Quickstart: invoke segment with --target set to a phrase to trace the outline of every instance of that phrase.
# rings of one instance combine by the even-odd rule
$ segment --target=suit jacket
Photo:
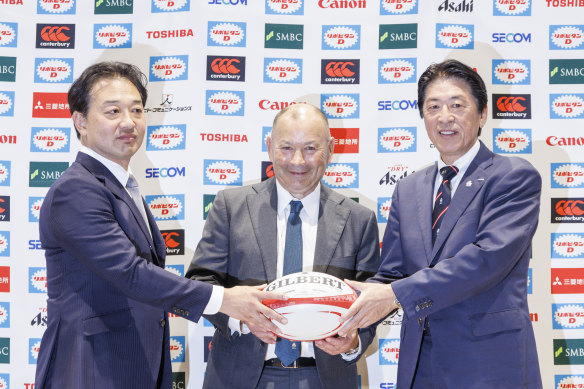
[[[277,266],[277,200],[276,179],[272,178],[259,184],[218,192],[205,225],[202,237],[186,276],[229,287],[236,285],[256,285],[271,282],[276,278]],[[321,192],[316,244],[313,270],[343,278],[363,280],[375,273],[379,265],[379,242],[377,222],[373,212],[321,184]],[[213,389],[254,388],[259,380],[263,367],[267,346],[251,333],[239,336],[231,336],[227,315],[220,314],[207,317],[216,326],[203,387]],[[330,356],[315,346],[315,355],[318,373],[324,388],[357,388],[357,373],[355,363],[346,363],[341,356]],[[375,337],[373,328],[359,331],[363,352]]]
[[[40,389],[117,388],[172,388],[172,378],[167,310],[192,320],[198,320],[210,297],[211,290],[209,285],[179,277],[164,270],[165,245],[150,211],[146,209],[152,235],[131,197],[106,167],[94,158],[80,152],[76,160],[48,191],[40,213],[40,237],[46,258],[48,299],[48,324],[40,346],[36,376],[36,387]]]
[[[440,233],[433,248],[431,238],[431,218],[433,202],[433,189],[438,167],[431,166],[400,181],[394,192],[382,250],[382,266],[373,281],[390,282],[404,310],[398,370],[397,387],[405,389],[410,387],[415,373],[425,321],[429,325],[435,371],[444,377],[450,388],[529,388],[542,388],[535,342],[527,302],[527,276],[531,250],[531,241],[537,227],[542,179],[532,165],[520,158],[495,155],[481,143],[480,149],[461,181],[441,224]]]

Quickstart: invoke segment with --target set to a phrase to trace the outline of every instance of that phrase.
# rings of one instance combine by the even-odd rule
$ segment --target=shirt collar
[[[79,151],[84,153],[94,158],[103,164],[114,176],[120,183],[125,188],[131,172],[131,168],[127,171],[120,165],[108,159],[86,146],[82,145]]]
[[[473,146],[462,156],[452,164],[458,168],[459,172],[465,172],[472,161],[480,150],[480,142],[477,140]],[[438,162],[438,170],[447,165],[443,162],[441,158],[439,158],[437,164]]]
[[[285,189],[284,189],[276,179],[276,184],[278,200],[278,213],[280,216],[289,205],[290,201],[294,200],[301,201],[303,206],[302,210],[306,212],[311,219],[317,218],[319,209],[321,187],[320,181],[314,190],[310,194],[306,196],[301,200],[295,198]]]

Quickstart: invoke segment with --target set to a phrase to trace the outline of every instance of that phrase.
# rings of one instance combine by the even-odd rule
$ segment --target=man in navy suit
[[[542,179],[533,166],[523,159],[493,154],[478,138],[487,118],[487,92],[483,81],[473,69],[455,60],[447,60],[430,66],[421,76],[418,85],[418,104],[428,135],[441,155],[437,163],[400,181],[395,189],[383,242],[381,267],[369,284],[347,281],[362,292],[360,297],[342,319],[354,318],[341,333],[373,324],[397,308],[404,310],[397,380],[399,389],[437,389],[542,388],[535,341],[527,303],[527,276],[533,236],[537,227]]]
[[[36,376],[36,389],[121,388],[172,388],[172,378],[167,311],[197,322],[203,313],[224,313],[242,320],[251,320],[262,329],[276,331],[277,327],[265,317],[281,320],[281,316],[261,304],[261,300],[272,294],[250,287],[223,288],[177,276],[165,270],[165,244],[150,212],[139,194],[137,186],[129,168],[130,159],[142,144],[145,128],[146,77],[134,66],[116,62],[104,62],[89,67],[71,86],[68,96],[73,121],[82,145],[76,160],[48,191],[40,215],[40,237],[46,258],[48,299],[48,323],[40,347]]]

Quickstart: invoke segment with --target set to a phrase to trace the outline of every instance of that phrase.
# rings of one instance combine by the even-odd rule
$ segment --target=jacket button
[[[418,318],[418,322],[421,327],[423,325],[423,321],[422,318]]]
[[[161,319],[159,323],[161,327],[164,327],[166,323],[166,320],[165,319]]]

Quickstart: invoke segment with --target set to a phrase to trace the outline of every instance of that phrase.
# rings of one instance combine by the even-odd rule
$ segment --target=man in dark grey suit
[[[258,184],[223,191],[218,193],[205,225],[202,238],[195,252],[187,277],[225,286],[263,284],[282,276],[288,218],[292,201],[302,201],[302,206],[299,215],[302,222],[302,270],[325,272],[341,278],[364,280],[377,271],[379,264],[379,246],[377,222],[372,211],[322,185],[320,181],[333,154],[334,140],[330,135],[327,119],[319,109],[307,104],[295,104],[281,111],[275,118],[271,137],[267,139],[268,152],[274,167],[274,177]],[[357,388],[356,360],[371,342],[374,336],[374,329],[354,331],[343,337],[333,337],[314,342],[302,342],[299,358],[287,366],[277,357],[276,344],[280,342],[274,333],[260,329],[249,323],[239,321],[220,313],[206,317],[216,326],[203,387],[215,389],[258,388],[277,388],[281,387],[302,389],[333,388]]]

